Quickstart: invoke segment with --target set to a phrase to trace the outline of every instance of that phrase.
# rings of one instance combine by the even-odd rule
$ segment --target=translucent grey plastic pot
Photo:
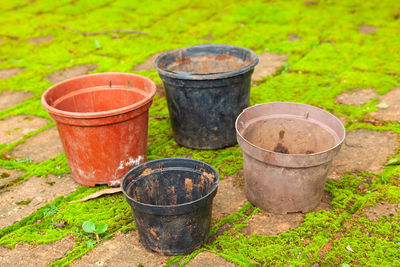
[[[246,193],[249,200],[255,205],[266,211],[283,214],[290,212],[308,212],[315,208],[320,202],[324,189],[327,175],[333,159],[340,149],[345,137],[345,130],[343,124],[333,115],[323,110],[313,106],[298,103],[280,102],[273,102],[256,105],[245,109],[238,117],[236,121],[237,140],[243,151],[244,173],[246,184]]]

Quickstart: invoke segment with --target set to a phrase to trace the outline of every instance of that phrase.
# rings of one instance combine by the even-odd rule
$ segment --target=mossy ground
[[[300,102],[322,107],[338,116],[347,118],[346,130],[362,128],[379,131],[389,130],[400,134],[399,122],[385,122],[378,127],[364,122],[369,112],[376,111],[377,98],[359,107],[339,105],[334,97],[353,88],[374,88],[381,95],[400,85],[400,2],[387,0],[327,1],[151,1],[85,0],[41,1],[17,0],[3,2],[0,8],[0,69],[21,68],[25,70],[10,78],[0,80],[0,90],[29,91],[35,96],[16,106],[0,111],[0,120],[12,115],[28,114],[50,119],[47,126],[9,145],[0,144],[0,151],[3,155],[31,136],[55,124],[40,104],[40,95],[52,84],[44,78],[55,71],[77,65],[90,64],[99,65],[95,72],[133,72],[131,68],[156,53],[175,48],[204,43],[223,43],[247,47],[258,53],[269,52],[288,54],[288,60],[276,74],[254,85],[251,90],[251,104],[273,101]],[[339,181],[329,181],[325,189],[332,195],[331,210],[308,213],[302,226],[276,236],[246,235],[241,232],[250,216],[261,211],[249,203],[236,213],[213,222],[210,234],[213,241],[185,258],[180,256],[171,258],[168,265],[178,262],[183,265],[203,250],[207,250],[239,265],[310,265],[317,263],[324,265],[350,264],[400,266],[400,215],[382,218],[379,222],[371,222],[362,211],[380,201],[400,202],[399,178],[400,166],[386,166],[382,173],[367,173],[349,174]],[[102,240],[109,238],[118,230],[135,231],[130,208],[121,195],[112,195],[82,203],[68,204],[69,201],[80,199],[104,187],[91,188],[81,187],[68,197],[60,197],[15,224],[0,230],[0,243],[12,247],[18,242],[37,244],[54,242],[73,232],[76,246],[65,257],[52,264],[62,267],[91,250],[86,243],[93,237],[83,232],[81,225],[86,220],[107,223],[109,227]],[[212,151],[201,151],[181,147],[174,141],[168,118],[162,119],[150,119],[148,160],[176,156],[200,159],[215,166],[222,176],[235,174],[243,168],[241,150],[238,146]],[[0,166],[6,169],[25,170],[18,183],[32,176],[58,175],[69,172],[64,153],[55,158],[38,163],[1,157]],[[150,111],[150,117],[168,116],[165,98],[156,96]],[[30,43],[27,39],[53,35],[53,40],[39,44]],[[162,81],[154,70],[136,72],[158,82]],[[359,32],[360,25],[376,26],[376,32],[369,34]],[[118,29],[137,30],[144,33],[120,33]],[[55,227],[53,222],[64,223],[65,227]],[[92,35],[83,34],[99,31],[111,31]],[[298,40],[290,41],[290,35],[296,35]],[[357,190],[362,183],[368,190]],[[332,247],[322,254],[327,245]],[[345,249],[349,245],[354,252]]]

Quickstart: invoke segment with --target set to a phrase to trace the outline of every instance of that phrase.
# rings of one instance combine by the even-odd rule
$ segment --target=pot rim
[[[252,70],[258,64],[259,60],[257,54],[250,50],[242,47],[224,44],[203,44],[199,45],[195,45],[182,48],[175,49],[169,50],[165,52],[158,56],[154,63],[154,67],[159,74],[170,78],[188,80],[212,80],[228,78],[242,74]],[[166,70],[160,67],[159,64],[160,60],[172,53],[178,53],[178,51],[183,51],[187,49],[196,49],[200,50],[208,48],[212,48],[226,48],[230,50],[235,49],[241,50],[246,52],[251,56],[252,62],[236,71],[232,71],[210,74],[193,74],[186,72],[175,72]]]
[[[236,119],[235,124],[236,132],[239,137],[247,144],[256,149],[265,153],[270,153],[270,154],[288,157],[292,157],[296,158],[303,157],[317,156],[325,154],[336,149],[341,146],[346,136],[346,132],[344,127],[341,121],[337,117],[330,113],[318,107],[311,105],[301,103],[293,102],[268,102],[266,103],[256,104],[243,110]],[[269,105],[271,104],[294,104],[304,106],[324,112],[328,114],[342,126],[343,136],[335,145],[330,148],[326,150],[315,153],[307,154],[290,154],[280,153],[262,148],[254,144],[246,139],[241,133],[238,128],[238,124],[240,119],[245,112],[251,109],[256,108],[261,105]]]
[[[183,208],[189,206],[193,204],[200,203],[207,199],[214,194],[215,194],[219,184],[219,175],[215,168],[209,164],[199,160],[187,158],[175,157],[167,158],[152,160],[137,166],[128,171],[121,180],[121,189],[125,197],[132,201],[135,205],[143,207],[150,209],[172,209]],[[211,169],[216,178],[216,181],[210,191],[205,195],[193,201],[187,202],[181,204],[169,205],[156,205],[144,203],[136,200],[127,194],[124,185],[126,180],[131,172],[133,172],[138,169],[143,167],[146,164],[155,164],[159,162],[172,161],[176,160],[191,161],[191,162],[200,163],[206,166]],[[135,183],[157,171],[156,169],[155,171],[145,175],[141,177],[139,174],[139,179],[133,181],[127,185],[127,186]],[[167,168],[160,170],[161,171],[168,170],[168,166]]]
[[[82,75],[70,78],[59,82],[55,84],[50,87],[42,94],[41,99],[42,106],[52,115],[70,118],[85,119],[109,117],[122,114],[138,109],[143,106],[152,101],[153,98],[156,92],[156,87],[153,81],[146,77],[137,74],[121,72],[103,72],[101,73],[97,73]],[[125,106],[120,108],[110,110],[97,112],[75,112],[65,111],[56,108],[48,104],[46,99],[49,93],[54,89],[75,80],[95,77],[98,76],[104,76],[106,75],[111,76],[120,75],[129,76],[133,78],[138,78],[143,80],[150,85],[150,92],[141,100],[130,105]]]

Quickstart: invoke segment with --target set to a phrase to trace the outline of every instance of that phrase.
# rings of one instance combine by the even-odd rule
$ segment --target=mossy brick
[[[269,1],[232,2],[198,1],[118,1],[102,0],[94,2],[87,0],[40,1],[34,2],[18,0],[5,2],[0,8],[4,14],[0,19],[0,68],[25,68],[22,73],[0,81],[0,90],[29,91],[36,96],[23,103],[0,112],[0,119],[13,115],[31,114],[52,120],[41,106],[40,95],[53,84],[43,79],[50,73],[77,65],[92,64],[99,65],[95,72],[117,71],[132,72],[132,67],[156,53],[171,49],[202,43],[225,43],[247,47],[258,53],[273,52],[288,55],[288,60],[276,74],[251,88],[251,104],[275,101],[291,101],[311,104],[348,119],[347,129],[367,128],[371,130],[400,132],[400,127],[394,122],[375,125],[367,122],[369,112],[376,110],[374,99],[359,107],[339,105],[333,98],[350,89],[373,88],[381,95],[400,85],[399,25],[399,3],[392,1]],[[203,251],[212,252],[238,265],[274,264],[311,265],[315,263],[330,265],[379,263],[379,257],[386,265],[397,264],[393,251],[398,250],[398,244],[383,238],[385,234],[400,232],[391,221],[385,219],[374,224],[357,215],[366,207],[383,200],[391,202],[399,201],[400,166],[386,166],[381,174],[367,173],[349,174],[339,181],[327,182],[326,190],[332,195],[332,210],[308,213],[301,226],[280,235],[267,237],[258,235],[247,236],[241,232],[251,215],[260,211],[248,203],[240,211],[213,222],[210,233],[210,242],[187,257],[172,257],[167,265],[178,264],[182,266]],[[70,196],[52,201],[59,209],[52,217],[43,217],[43,209],[0,231],[1,241],[10,246],[14,237],[20,242],[53,242],[69,233],[75,234],[75,247],[63,258],[55,262],[53,266],[64,266],[89,251],[86,243],[91,237],[85,235],[80,226],[84,218],[99,221],[106,221],[110,229],[103,238],[108,239],[118,228],[135,231],[130,209],[121,195],[107,196],[84,203],[69,204],[68,201],[79,199],[101,189],[81,187]],[[238,146],[212,151],[199,151],[181,147],[174,141],[165,98],[156,96],[150,109],[148,159],[168,157],[190,157],[206,161],[216,167],[222,177],[233,174],[243,168],[241,150]],[[19,182],[31,176],[55,175],[70,172],[64,154],[60,154],[55,159],[39,163],[27,162],[4,158],[0,159],[0,165],[6,169],[25,170]],[[29,43],[28,39],[50,35],[54,37],[52,41],[36,45]],[[137,72],[157,82],[162,82],[155,70]],[[378,29],[372,34],[360,33],[360,25],[374,26]],[[71,227],[52,229],[53,221],[68,221]],[[318,253],[330,241],[334,246],[320,258]],[[119,29],[137,30],[148,34],[118,32]],[[5,153],[19,143],[0,147]],[[296,35],[300,40],[290,41],[289,35]],[[349,244],[355,253],[345,249]],[[359,185],[365,186],[366,190],[358,190]],[[377,250],[370,249],[375,241]],[[344,236],[335,238],[342,231]],[[53,120],[47,127],[54,126]],[[80,211],[80,218],[74,209]],[[206,37],[211,40],[199,40]]]

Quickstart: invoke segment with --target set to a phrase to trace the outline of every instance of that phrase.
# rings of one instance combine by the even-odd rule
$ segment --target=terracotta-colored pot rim
[[[62,81],[55,84],[49,88],[42,94],[41,98],[41,102],[44,108],[52,115],[70,118],[78,118],[87,119],[96,118],[109,117],[122,114],[138,109],[143,106],[152,101],[153,98],[156,92],[156,87],[154,82],[150,79],[146,77],[139,75],[131,73],[117,72],[105,72],[101,73],[97,73],[78,76],[68,79]],[[55,108],[51,106],[47,103],[46,98],[50,91],[62,85],[70,82],[74,80],[81,79],[90,78],[98,76],[103,76],[106,75],[121,75],[133,77],[138,78],[143,80],[150,85],[150,92],[146,95],[144,99],[127,106],[121,108],[104,111],[96,112],[73,112],[65,111]]]
[[[314,106],[301,103],[291,102],[269,102],[267,103],[257,104],[247,108],[242,111],[236,119],[235,124],[236,132],[239,137],[248,145],[253,148],[263,152],[275,155],[284,157],[299,158],[303,158],[316,157],[321,156],[331,151],[334,151],[339,148],[342,144],[345,138],[346,132],[345,134],[345,129],[343,125],[339,119],[332,114],[320,108]],[[326,150],[315,153],[309,154],[288,154],[280,153],[262,148],[252,143],[245,138],[238,129],[238,124],[241,117],[245,112],[250,110],[256,108],[261,105],[270,105],[272,104],[294,104],[318,110],[318,111],[323,112],[329,114],[332,119],[337,121],[343,128],[343,136],[335,145],[330,148]]]

